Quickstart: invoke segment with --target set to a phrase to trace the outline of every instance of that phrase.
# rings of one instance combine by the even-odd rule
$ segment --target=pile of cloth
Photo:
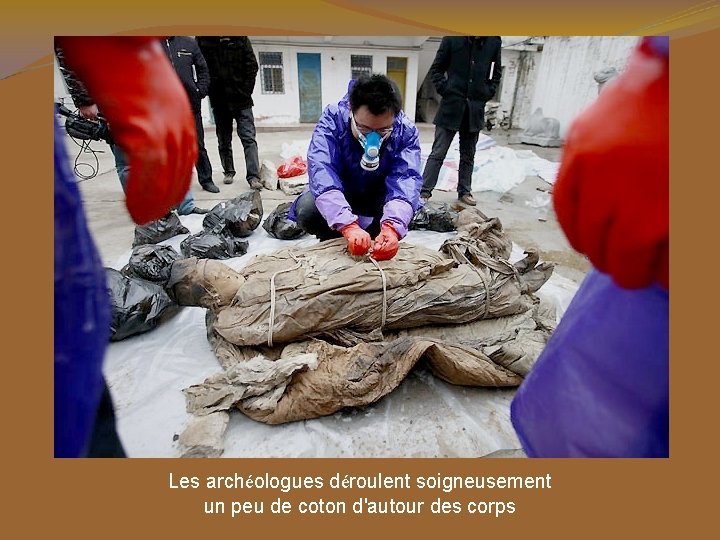
[[[174,261],[167,288],[179,305],[206,307],[207,336],[223,370],[185,391],[187,408],[196,418],[190,425],[196,434],[225,428],[227,411],[237,409],[259,422],[278,424],[328,415],[347,407],[361,407],[378,400],[396,388],[418,362],[425,362],[434,375],[454,385],[506,387],[519,385],[544,345],[554,326],[554,317],[544,312],[534,293],[550,278],[554,266],[541,262],[534,251],[515,264],[508,263],[512,245],[497,218],[488,218],[475,208],[458,213],[457,235],[446,241],[438,252],[404,243],[394,260],[378,262],[368,258],[356,259],[346,253],[344,239],[323,242],[309,248],[292,248],[254,257],[239,273],[218,261],[191,258]],[[202,445],[194,435],[185,433],[180,437],[191,456]]]

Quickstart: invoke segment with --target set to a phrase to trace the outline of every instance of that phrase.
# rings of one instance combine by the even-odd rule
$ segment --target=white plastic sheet
[[[492,191],[502,193],[509,191],[524,181],[526,176],[533,175],[539,176],[550,184],[554,183],[559,164],[539,157],[530,150],[514,150],[510,148],[496,145],[494,140],[485,135],[481,134],[476,149],[474,160],[472,176],[472,192]],[[455,136],[438,175],[438,181],[435,189],[442,191],[456,191],[458,184],[458,172],[460,160],[459,151],[459,136]],[[421,144],[421,169],[423,171],[432,148],[432,144]]]
[[[414,370],[394,392],[368,407],[340,412],[328,417],[275,426],[258,423],[237,412],[232,412],[226,436],[224,457],[476,457],[500,450],[521,448],[509,419],[509,406],[515,389],[469,388],[448,385],[424,370]],[[181,453],[176,440],[189,421],[182,389],[200,382],[221,369],[207,342],[204,308],[189,307],[151,332],[110,344],[106,355],[105,372],[115,402],[119,434],[130,457],[178,457]],[[307,246],[318,242],[313,236],[293,241],[275,240],[260,227],[249,237],[250,249],[246,256],[222,261],[235,269],[241,269],[254,254],[266,253],[292,245]],[[575,291],[573,283],[554,275],[539,292],[561,307],[566,306]],[[435,249],[452,234],[412,230],[405,241]],[[194,234],[202,229],[202,215],[181,216],[182,223]],[[184,235],[163,242],[178,249]],[[516,247],[513,251],[512,261],[522,258],[522,250]],[[118,269],[127,263],[129,251],[115,265]]]
[[[550,184],[554,184],[557,176],[560,165],[560,162],[553,162],[538,156],[531,150],[515,150],[516,156],[523,162],[526,171],[526,175],[534,175],[538,176]]]

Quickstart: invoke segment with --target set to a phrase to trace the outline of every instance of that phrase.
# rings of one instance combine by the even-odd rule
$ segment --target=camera
[[[84,118],[78,114],[71,111],[61,103],[55,103],[56,112],[66,118],[65,124],[65,128],[68,134],[75,139],[84,140],[103,140],[111,144],[112,140],[107,123],[102,119],[92,120]]]

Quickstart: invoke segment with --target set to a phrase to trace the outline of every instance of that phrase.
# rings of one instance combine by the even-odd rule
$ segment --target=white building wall
[[[503,50],[502,55],[503,73],[501,85],[501,91],[499,97],[501,110],[511,115],[511,123],[513,128],[524,129],[528,127],[530,116],[532,112],[532,102],[540,60],[542,53],[524,50]]]
[[[251,35],[254,52],[258,58],[260,52],[279,52],[283,53],[284,94],[262,94],[260,74],[256,81],[253,94],[254,106],[253,111],[257,125],[295,124],[299,122],[300,112],[297,60],[297,53],[319,53],[321,57],[321,96],[323,108],[330,103],[336,103],[345,95],[351,75],[351,55],[368,55],[373,57],[373,72],[386,74],[388,57],[407,57],[407,63],[404,111],[409,118],[414,121],[415,115],[418,81],[419,45],[414,42],[424,41],[424,38],[402,37],[384,37],[374,38],[384,48],[355,46],[351,46],[347,43],[334,43],[338,38],[323,44],[276,44],[254,41]],[[72,108],[72,103],[59,70],[55,61],[54,78],[54,101],[63,101]],[[201,112],[205,126],[214,125],[208,97],[201,103]],[[343,39],[348,42],[357,38],[348,37]],[[300,36],[291,38],[302,41]],[[413,48],[404,48],[408,43]],[[318,40],[311,37],[306,40]]]
[[[404,111],[413,122],[415,117],[417,79],[418,75],[418,51],[403,49],[384,49],[335,47],[331,44],[320,47],[253,43],[253,48],[259,59],[259,52],[282,52],[285,94],[263,94],[259,74],[253,93],[254,106],[253,111],[257,125],[290,124],[298,123],[300,116],[300,104],[298,80],[297,53],[319,53],[321,57],[321,91],[322,107],[332,103],[336,103],[345,95],[351,75],[351,55],[365,55],[373,57],[373,72],[387,74],[387,57],[407,57],[406,83]]]
[[[253,42],[253,49],[259,62],[259,52],[282,52],[283,64],[284,94],[262,94],[261,74],[258,73],[253,93],[254,105],[253,109],[256,125],[271,124],[283,124],[298,123],[300,115],[297,67],[297,52],[320,52],[316,50],[312,51],[308,50],[297,51],[294,47],[275,45],[257,45]]]
[[[620,72],[624,70],[627,61],[639,38],[635,37],[607,37],[585,36],[581,37],[548,37],[541,54],[541,59],[537,74],[530,113],[541,107],[544,116],[558,119],[561,127],[560,134],[563,138],[573,118],[586,107],[594,101],[598,94],[598,86],[593,77],[595,73],[603,68],[614,67]]]

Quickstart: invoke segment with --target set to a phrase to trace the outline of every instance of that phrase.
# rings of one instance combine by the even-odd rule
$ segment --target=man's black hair
[[[373,115],[378,115],[386,113],[389,109],[395,116],[401,111],[401,102],[400,91],[396,83],[384,75],[380,74],[375,74],[369,75],[365,74],[358,77],[351,90],[349,97],[350,105],[352,112],[356,112],[361,106],[365,105]]]

